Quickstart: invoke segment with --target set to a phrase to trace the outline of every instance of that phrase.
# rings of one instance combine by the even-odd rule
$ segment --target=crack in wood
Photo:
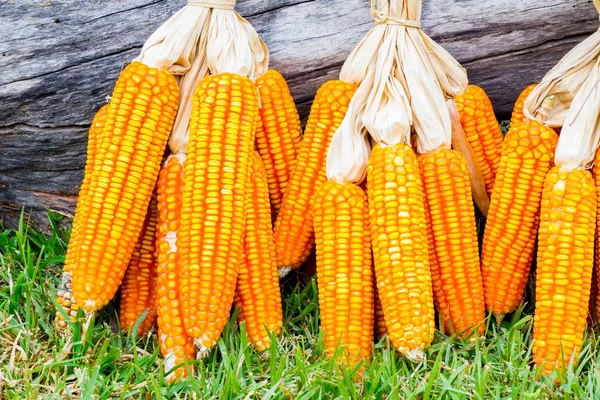
[[[121,10],[101,16],[84,22],[84,24],[86,24],[94,22],[114,16],[132,11],[141,9],[161,3],[165,1],[166,0],[157,0],[152,2],[135,7],[130,8]]]

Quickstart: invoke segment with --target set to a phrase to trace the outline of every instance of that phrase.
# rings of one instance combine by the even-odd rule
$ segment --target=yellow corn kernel
[[[267,182],[267,175],[260,155],[254,151],[250,158],[249,178],[246,190],[246,216],[244,248],[244,253],[241,259],[237,283],[235,305],[240,308],[239,323],[246,323],[246,328],[249,339],[256,349],[264,350],[271,345],[269,332],[279,335],[282,325],[282,312],[281,297],[278,277],[271,219],[271,208],[269,202],[269,190]]]
[[[121,72],[113,93],[101,139],[97,144],[97,155],[86,201],[81,210],[82,218],[75,252],[77,256],[72,273],[73,293],[78,305],[88,311],[98,310],[112,299],[120,284],[141,230],[156,181],[167,140],[177,111],[179,92],[176,80],[168,71],[155,69],[134,61]]]
[[[188,375],[187,371],[194,366],[180,367],[173,371],[173,367],[195,359],[195,352],[193,340],[185,331],[183,320],[181,297],[179,289],[181,276],[180,256],[181,252],[179,248],[180,243],[179,234],[181,224],[182,198],[184,182],[184,162],[186,157],[183,153],[169,156],[160,172],[157,187],[158,215],[156,245],[157,255],[157,290],[158,336],[162,354],[165,358],[164,363],[165,373],[170,373],[169,380]]]
[[[243,246],[243,239],[245,219],[245,195],[250,155],[254,142],[258,104],[256,87],[248,78],[228,73],[204,77],[199,84],[194,95],[190,126],[190,136],[185,171],[181,225],[181,269],[180,292],[186,333],[195,339],[199,358],[205,356],[216,343],[229,317],[234,295]]]
[[[535,88],[538,84],[532,84],[523,90],[519,96],[514,106],[510,124],[511,127],[516,125],[521,122],[527,122],[523,112],[524,107],[524,103],[526,99],[529,95]]]
[[[314,209],[314,223],[317,252],[317,273],[321,328],[325,335],[325,352],[332,357],[338,348],[343,348],[340,361],[352,365],[370,357],[372,352],[374,316],[374,298],[367,197],[361,188],[351,183],[341,184],[333,180],[327,180],[316,193]]]
[[[273,220],[275,220],[281,206],[282,200],[299,152],[302,135],[299,116],[295,104],[285,80],[281,74],[270,68],[265,74],[255,81],[260,93],[262,128],[256,130],[256,146],[262,158],[267,175]]]
[[[588,312],[591,279],[594,261],[594,236],[596,227],[597,195],[594,180],[591,173],[585,170],[571,170],[557,165],[551,169],[545,180],[541,206],[536,277],[536,307],[534,319],[533,356],[535,364],[542,369],[543,373],[549,374],[555,369],[562,370],[570,363],[575,361],[582,344]]]
[[[142,314],[146,312],[146,317],[139,325],[137,334],[142,335],[148,332],[154,326],[157,317],[156,310],[156,291],[157,269],[156,251],[157,205],[154,198],[150,203],[146,219],[143,226],[141,234],[135,247],[128,267],[122,282],[120,292],[120,299],[119,318],[122,329],[127,330],[133,327]]]
[[[491,194],[497,172],[499,167],[502,142],[502,133],[498,122],[494,113],[492,103],[483,89],[474,85],[469,85],[465,93],[456,97],[455,100],[463,129],[475,155],[483,175],[488,194]]]
[[[600,273],[600,148],[595,155],[592,172],[595,183],[597,198],[597,202],[599,209],[597,210],[597,214],[595,246],[595,268],[591,290],[591,302],[595,309],[591,310],[592,321],[595,321],[600,315],[600,279],[598,279],[598,273]]]
[[[432,343],[435,323],[431,275],[428,252],[426,217],[422,182],[417,159],[412,149],[405,144],[400,143],[387,147],[376,145],[372,150],[367,169],[368,201],[371,237],[377,286],[384,312],[389,337],[395,348],[412,361],[419,361],[423,359],[425,350]]]
[[[551,129],[535,121],[529,121],[518,124],[511,129],[504,140],[501,163],[492,195],[484,236],[482,258],[482,270],[486,308],[499,317],[515,310],[521,302],[528,279],[539,221],[539,215],[544,177],[552,166],[557,139],[556,133]]]
[[[456,333],[466,337],[476,331],[482,334],[484,329],[485,307],[474,208],[468,171],[465,159],[457,152],[448,148],[418,156],[424,190],[428,230],[431,273],[436,305],[446,332]]]
[[[88,136],[86,163],[83,180],[79,194],[76,208],[75,217],[73,221],[69,246],[65,260],[65,267],[63,271],[62,279],[57,296],[57,301],[59,305],[63,307],[66,314],[70,316],[71,320],[75,319],[79,307],[75,303],[72,291],[72,278],[71,271],[75,262],[78,258],[74,250],[78,248],[77,242],[78,240],[78,233],[81,228],[81,222],[83,216],[80,210],[84,207],[89,189],[89,185],[94,168],[97,149],[97,144],[102,133],[106,119],[108,105],[105,105],[98,110],[93,119],[90,128]],[[66,328],[67,325],[63,318],[61,312],[57,310],[55,323],[56,329],[60,331]]]
[[[306,127],[295,167],[290,178],[283,200],[281,208],[276,220],[274,230],[277,261],[280,276],[286,275],[290,269],[299,267],[311,253],[314,241],[313,232],[312,198],[314,194],[326,180],[326,160],[328,148],[333,135],[342,122],[351,99],[356,89],[355,85],[337,80],[327,82],[321,86],[316,95]]]

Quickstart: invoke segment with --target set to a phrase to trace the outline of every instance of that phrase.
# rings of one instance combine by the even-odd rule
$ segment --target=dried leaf
[[[463,92],[468,84],[466,72],[455,59],[432,40],[419,28],[421,15],[421,0],[377,0],[377,8],[372,11],[377,24],[367,34],[347,59],[340,74],[340,79],[359,84],[342,124],[334,136],[328,156],[327,169],[328,178],[356,182],[363,179],[368,157],[367,131],[378,144],[389,145],[400,143],[410,143],[410,134],[413,127],[419,138],[419,148],[423,153],[451,146],[452,128],[445,100]]]

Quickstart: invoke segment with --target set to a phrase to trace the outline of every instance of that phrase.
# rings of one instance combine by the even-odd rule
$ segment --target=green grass
[[[539,378],[531,363],[532,307],[521,307],[514,315],[507,317],[500,327],[488,320],[486,339],[469,343],[438,333],[424,363],[413,364],[403,359],[384,341],[375,344],[372,361],[365,364],[363,379],[357,379],[357,369],[340,369],[323,355],[323,343],[319,330],[316,281],[295,276],[284,282],[284,331],[277,343],[263,354],[258,354],[249,346],[245,333],[240,331],[234,322],[229,323],[217,347],[206,360],[197,363],[195,377],[169,385],[166,380],[155,334],[139,337],[118,331],[118,322],[114,304],[107,307],[95,320],[91,320],[84,336],[84,322],[73,323],[73,339],[66,340],[53,331],[54,301],[69,233],[56,227],[57,216],[49,215],[53,230],[49,235],[22,224],[17,231],[0,228],[0,399],[120,398],[169,399],[185,398],[204,399],[471,399],[600,399],[600,373],[597,335],[588,332],[578,365],[568,370],[564,375]]]

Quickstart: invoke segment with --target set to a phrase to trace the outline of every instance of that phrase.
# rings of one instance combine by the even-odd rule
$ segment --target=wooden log
[[[73,211],[85,161],[86,131],[94,113],[104,102],[122,66],[137,55],[144,41],[163,21],[184,4],[184,0],[107,0],[101,1],[47,0],[20,0],[0,2],[0,114],[0,143],[3,151],[0,160],[0,216],[8,226],[13,226],[23,206],[38,224],[45,224],[47,207],[68,214]],[[500,117],[507,117],[520,90],[538,79],[573,46],[598,28],[598,16],[590,0],[424,0],[423,29],[453,54],[467,68],[471,82],[483,86],[489,93]],[[370,0],[239,0],[237,8],[257,29],[271,50],[271,66],[278,69],[288,79],[303,118],[307,115],[316,89],[326,80],[336,78],[346,57],[372,25],[369,9]]]

